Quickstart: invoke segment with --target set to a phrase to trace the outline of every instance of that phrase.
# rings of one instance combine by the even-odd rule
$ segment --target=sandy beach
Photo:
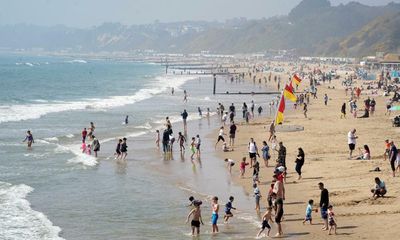
[[[338,235],[329,238],[352,239],[383,239],[392,237],[398,232],[396,224],[400,218],[399,191],[396,185],[399,181],[398,177],[393,178],[389,162],[384,160],[383,154],[385,150],[384,139],[390,139],[397,143],[398,129],[392,127],[391,120],[395,114],[385,117],[387,97],[383,97],[380,90],[377,95],[371,95],[369,90],[363,91],[358,102],[358,109],[363,109],[364,101],[368,96],[375,99],[377,103],[374,116],[362,119],[353,117],[349,112],[348,102],[351,96],[346,96],[344,88],[341,84],[343,78],[332,80],[331,84],[326,83],[318,87],[318,99],[310,98],[310,104],[308,108],[308,118],[304,117],[301,106],[294,110],[292,105],[286,105],[285,120],[282,126],[277,127],[277,141],[282,141],[287,150],[286,162],[288,169],[287,181],[285,185],[286,195],[284,206],[285,211],[283,225],[284,237],[293,237],[297,239],[324,239],[328,237],[327,231],[321,231],[322,223],[320,213],[313,213],[313,225],[302,225],[308,200],[313,198],[315,207],[318,207],[320,197],[319,182],[323,182],[329,192],[330,202],[334,207],[338,227],[337,231]],[[272,118],[256,118],[248,124],[240,124],[236,136],[235,152],[219,153],[220,159],[229,158],[239,162],[243,156],[248,157],[247,143],[252,136],[260,149],[264,140],[268,140],[269,135],[268,131]],[[370,147],[372,160],[349,160],[347,133],[353,128],[357,129],[357,144],[354,156],[359,155],[358,148],[366,144]],[[262,198],[261,212],[265,211],[268,190],[271,183],[274,167],[266,168],[262,160],[260,160],[260,187]],[[242,185],[247,192],[252,196],[252,169],[248,168],[244,178],[239,177],[239,163],[233,167],[232,177],[236,183]],[[384,197],[373,201],[370,189],[375,187],[374,177],[378,177],[386,183],[388,194]],[[305,152],[305,163],[303,167],[303,178],[299,181],[294,168],[297,150],[301,146]],[[340,110],[343,103],[347,103],[347,119],[340,119]],[[304,127],[303,131],[285,131],[288,127],[299,126]],[[300,86],[299,91],[310,85],[308,80],[303,80]],[[270,161],[271,165],[275,164],[278,152],[274,152]],[[357,79],[352,86],[362,86],[363,81]],[[330,99],[325,107],[323,97],[326,93]],[[276,224],[272,228],[272,235],[276,234]],[[377,167],[381,168],[381,172],[372,172]],[[283,83],[289,75],[282,75]],[[363,114],[359,111],[358,116]],[[284,67],[289,70],[288,66]]]

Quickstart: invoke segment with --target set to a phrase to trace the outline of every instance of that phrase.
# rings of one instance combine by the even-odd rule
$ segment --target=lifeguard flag
[[[300,84],[302,80],[295,74],[292,79],[293,82],[297,85],[299,85]]]
[[[297,100],[297,98],[295,94],[294,93],[293,88],[291,84],[289,85],[286,84],[284,91],[284,96],[288,99],[294,102],[298,101]]]
[[[277,125],[282,123],[284,119],[285,102],[284,94],[283,96],[282,94],[281,99],[279,105],[279,106],[276,117],[275,124]]]

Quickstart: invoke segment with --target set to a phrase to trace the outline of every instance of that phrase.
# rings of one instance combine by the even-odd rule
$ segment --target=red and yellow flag
[[[295,74],[292,79],[293,82],[297,85],[299,85],[301,83],[302,79],[301,79]]]
[[[288,85],[286,84],[284,91],[284,93],[283,91],[285,97],[290,100],[294,102],[298,101],[297,100],[297,98],[295,94],[294,93],[293,89],[292,84]]]
[[[284,94],[283,96],[282,94],[281,99],[279,105],[279,106],[276,117],[275,124],[277,125],[282,123],[284,119],[285,102]]]

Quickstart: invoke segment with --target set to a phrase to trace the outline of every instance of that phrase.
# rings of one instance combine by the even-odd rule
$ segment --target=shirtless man
[[[201,202],[200,204],[196,203],[194,203],[194,207],[190,212],[187,217],[186,223],[188,223],[191,216],[192,216],[191,226],[192,230],[192,236],[195,236],[195,230],[198,237],[200,233],[200,222],[203,226],[204,224],[202,220],[200,206]]]

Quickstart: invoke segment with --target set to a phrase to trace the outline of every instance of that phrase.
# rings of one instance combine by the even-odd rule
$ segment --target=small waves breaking
[[[23,240],[27,239],[34,240],[62,240],[63,238],[59,237],[61,230],[58,226],[54,226],[52,222],[43,213],[33,210],[30,203],[25,197],[34,190],[33,188],[24,184],[14,185],[0,181],[0,220],[1,224],[0,235],[0,239],[8,239]]]
[[[0,106],[0,123],[7,122],[13,122],[41,118],[41,117],[51,113],[56,113],[68,111],[85,110],[89,110],[100,111],[113,108],[120,107],[148,99],[155,95],[159,94],[168,90],[172,87],[177,88],[189,80],[196,78],[192,76],[176,76],[168,75],[161,77],[157,77],[155,82],[150,83],[145,86],[132,95],[124,96],[113,96],[101,99],[89,99],[77,101],[64,102],[62,101],[42,103],[4,105]]]

